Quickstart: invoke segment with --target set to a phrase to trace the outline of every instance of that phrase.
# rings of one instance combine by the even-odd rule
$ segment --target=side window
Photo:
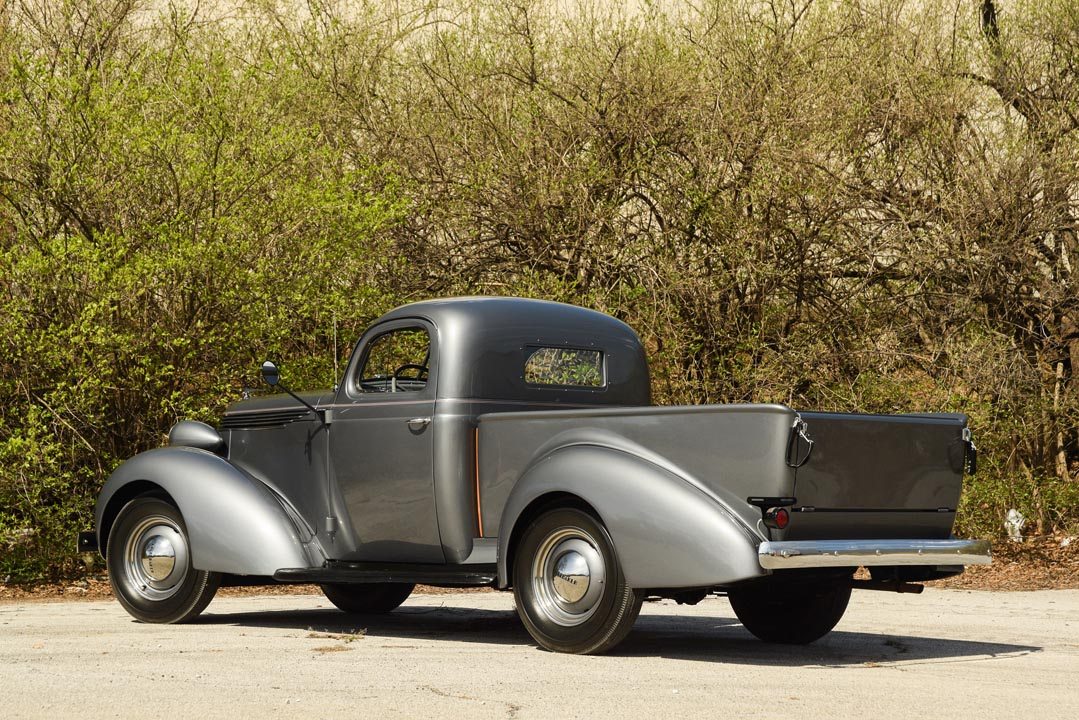
[[[603,354],[600,350],[591,350],[553,347],[531,348],[525,364],[524,378],[527,384],[572,387],[603,388],[605,384]]]
[[[355,390],[364,393],[413,392],[425,390],[428,381],[430,356],[430,340],[426,330],[418,326],[393,330],[375,338],[368,344],[363,362],[355,379]]]

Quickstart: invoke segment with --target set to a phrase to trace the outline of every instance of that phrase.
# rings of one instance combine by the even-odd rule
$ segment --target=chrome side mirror
[[[278,385],[279,379],[279,370],[273,362],[267,360],[261,364],[261,375],[265,382],[272,387]]]

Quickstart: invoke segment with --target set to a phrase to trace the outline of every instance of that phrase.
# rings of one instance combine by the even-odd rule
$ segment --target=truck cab
[[[319,413],[310,413],[285,393],[236,403],[227,410],[220,428],[228,450],[227,458],[291,500],[328,560],[455,564],[484,559],[494,563],[492,538],[482,541],[477,493],[477,428],[480,415],[502,412],[649,405],[649,372],[641,343],[630,327],[602,313],[549,301],[483,297],[421,302],[398,308],[379,319],[359,339],[336,389],[304,395]]]

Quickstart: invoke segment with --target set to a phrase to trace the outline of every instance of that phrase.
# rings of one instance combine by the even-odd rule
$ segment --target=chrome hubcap
[[[141,555],[141,562],[143,570],[147,576],[156,581],[163,581],[171,574],[175,566],[175,550],[169,539],[161,535],[154,535],[143,545]]]
[[[584,556],[572,550],[562,555],[558,560],[552,580],[552,586],[556,595],[565,602],[570,604],[578,602],[586,595],[590,584],[590,571]]]
[[[164,516],[153,516],[143,519],[128,537],[125,547],[125,569],[132,589],[144,598],[157,601],[167,599],[176,593],[190,569],[188,548],[184,536],[174,521]]]
[[[593,537],[581,528],[572,527],[559,529],[547,537],[538,549],[533,561],[531,577],[533,593],[540,610],[559,626],[570,627],[583,623],[595,613],[605,585],[605,563]]]

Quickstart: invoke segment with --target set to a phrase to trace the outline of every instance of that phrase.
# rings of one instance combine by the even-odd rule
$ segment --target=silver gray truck
[[[277,392],[231,405],[217,428],[187,420],[171,428],[168,446],[139,454],[122,464],[107,481],[96,504],[95,530],[79,535],[83,549],[103,552],[116,598],[132,616],[147,623],[191,621],[207,606],[220,584],[318,583],[335,606],[352,613],[389,613],[406,599],[416,584],[512,588],[520,618],[538,645],[556,651],[599,654],[627,636],[645,599],[663,597],[692,604],[711,594],[726,595],[745,628],[766,642],[809,643],[830,631],[844,614],[852,589],[918,592],[922,583],[991,561],[989,543],[951,537],[965,472],[973,472],[977,455],[963,414],[926,414],[889,416],[798,412],[782,405],[651,406],[648,365],[639,337],[625,324],[599,312],[547,301],[483,297],[429,301],[402,306],[380,318],[358,341],[339,385],[323,392],[293,394],[270,361],[261,370]]]

